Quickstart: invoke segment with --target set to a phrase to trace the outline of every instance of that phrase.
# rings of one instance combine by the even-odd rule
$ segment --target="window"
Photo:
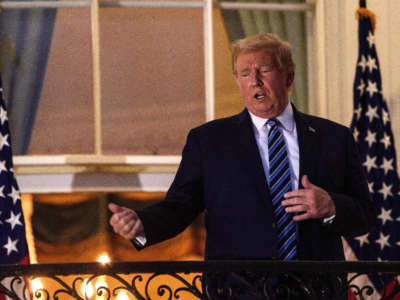
[[[250,34],[271,31],[292,42],[297,66],[297,81],[293,94],[294,100],[303,110],[307,108],[307,37],[307,12],[313,12],[314,6],[303,1],[289,1],[285,4],[276,3],[218,2],[219,9],[211,7],[212,1],[87,1],[64,0],[43,2],[1,2],[2,12],[0,16],[3,38],[14,52],[4,50],[2,55],[5,96],[9,101],[8,105],[13,141],[16,171],[23,192],[47,192],[109,190],[165,190],[169,185],[180,159],[180,155],[188,129],[212,119],[241,111],[240,96],[231,75],[229,41]]]

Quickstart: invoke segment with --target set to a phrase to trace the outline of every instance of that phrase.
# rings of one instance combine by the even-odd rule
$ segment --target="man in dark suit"
[[[232,47],[234,75],[240,90],[245,108],[240,114],[227,118],[212,121],[190,131],[182,155],[182,160],[175,178],[166,196],[165,200],[138,212],[111,203],[109,207],[113,214],[110,220],[115,232],[128,239],[132,239],[138,248],[146,247],[172,237],[184,230],[200,212],[204,211],[207,234],[204,259],[286,259],[313,260],[344,260],[341,236],[352,236],[367,233],[376,220],[376,212],[372,202],[354,141],[348,128],[333,122],[301,113],[289,101],[289,93],[293,83],[295,71],[290,45],[271,34],[264,34],[237,41]],[[276,201],[272,195],[270,160],[272,155],[268,148],[273,126],[285,143],[285,159],[288,163],[289,183]],[[278,208],[294,229],[290,238],[294,248],[286,249],[287,241],[281,239],[281,230],[276,212]],[[275,120],[277,125],[270,125],[268,120]]]

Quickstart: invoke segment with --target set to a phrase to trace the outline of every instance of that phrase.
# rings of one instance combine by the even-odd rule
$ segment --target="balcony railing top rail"
[[[149,299],[240,299],[241,295],[251,295],[255,299],[319,300],[323,299],[340,300],[346,299],[349,288],[357,298],[361,300],[372,295],[378,286],[380,293],[374,299],[400,299],[400,261],[383,262],[365,261],[350,262],[336,261],[155,261],[149,262],[72,263],[15,265],[0,265],[0,294],[4,294],[13,300],[27,300],[28,284],[21,278],[46,280],[46,285],[34,290],[34,300],[63,299],[60,295],[65,295],[67,299],[85,300],[92,297],[88,294],[87,286],[95,287],[95,295],[108,300],[117,296],[122,291],[129,294],[129,299],[149,300]],[[111,285],[98,285],[99,279],[114,283]],[[355,282],[364,276],[363,285]]]
[[[185,273],[222,272],[238,272],[244,270],[250,270],[256,272],[285,273],[297,272],[304,273],[317,273],[321,272],[336,273],[357,273],[370,274],[379,272],[382,273],[396,273],[400,274],[400,261],[381,262],[373,261],[276,261],[261,260],[245,261],[217,260],[219,261],[163,261],[139,262],[81,263],[34,264],[18,265],[0,265],[0,277],[11,276],[66,275],[81,274],[102,274],[115,273],[119,274],[142,273]]]

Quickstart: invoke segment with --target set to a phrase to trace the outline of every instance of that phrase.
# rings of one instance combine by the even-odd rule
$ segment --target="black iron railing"
[[[251,295],[255,299],[308,299],[313,300],[332,299],[345,299],[349,289],[359,299],[365,299],[374,292],[374,287],[367,281],[360,285],[355,285],[356,281],[366,274],[365,278],[374,282],[376,286],[381,286],[381,295],[375,296],[376,299],[400,299],[400,262],[316,262],[304,261],[292,262],[270,261],[196,261],[164,262],[140,262],[94,263],[44,264],[18,265],[0,265],[0,293],[16,300],[26,299],[30,288],[34,299],[100,299],[164,299],[240,299],[241,295]],[[37,287],[29,288],[35,281],[40,283]]]

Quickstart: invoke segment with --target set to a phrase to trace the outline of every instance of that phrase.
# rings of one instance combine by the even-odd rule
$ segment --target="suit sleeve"
[[[198,215],[203,209],[203,183],[201,161],[201,152],[200,145],[196,138],[194,131],[192,130],[187,137],[187,141],[182,153],[182,159],[174,180],[164,200],[137,212],[144,226],[145,235],[147,240],[146,247],[151,245],[173,237],[183,231],[187,226],[191,224]]]
[[[348,166],[347,171],[344,175],[345,177],[345,193],[330,193],[336,207],[336,217],[334,221],[330,226],[330,230],[345,237],[362,235],[368,232],[375,225],[377,216],[377,209],[371,197],[360,159],[359,153],[351,132],[347,129],[347,152],[346,165]]]

